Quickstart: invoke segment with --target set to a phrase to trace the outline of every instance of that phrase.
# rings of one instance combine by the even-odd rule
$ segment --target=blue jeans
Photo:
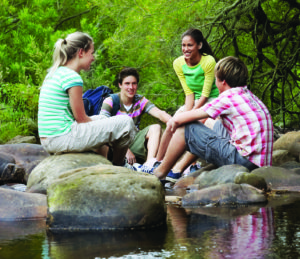
[[[187,150],[193,154],[219,167],[226,165],[237,164],[241,165],[245,167],[250,171],[259,167],[248,160],[248,159],[240,155],[236,147],[229,143],[230,137],[227,131],[219,119],[215,124],[213,130],[210,129],[204,125],[200,122],[192,123],[185,125],[185,139]]]

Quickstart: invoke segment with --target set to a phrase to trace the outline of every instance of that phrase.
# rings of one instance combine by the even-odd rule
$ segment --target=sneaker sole
[[[175,179],[170,177],[166,177],[166,181],[174,183],[175,183],[180,179]]]

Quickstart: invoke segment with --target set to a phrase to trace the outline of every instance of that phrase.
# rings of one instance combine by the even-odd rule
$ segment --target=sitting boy
[[[153,172],[160,179],[164,179],[183,152],[186,150],[207,161],[219,167],[224,165],[237,164],[241,165],[251,170],[263,166],[272,166],[273,134],[273,126],[271,116],[265,105],[252,92],[248,90],[246,85],[248,77],[248,71],[246,66],[242,61],[235,57],[226,57],[218,62],[215,67],[216,84],[219,90],[220,94],[216,99],[200,108],[178,114],[168,121],[166,131],[173,134],[162,162]],[[207,127],[198,120],[209,118],[216,119],[219,115],[221,119],[216,122],[212,130]]]
[[[118,76],[118,81],[121,92],[118,94],[120,102],[120,108],[116,114],[116,116],[121,115],[126,115],[132,118],[138,130],[142,114],[147,113],[165,123],[172,117],[164,111],[160,110],[156,106],[143,96],[136,94],[139,81],[139,75],[136,69],[128,67],[123,69]],[[127,163],[131,165],[137,162],[137,157],[145,162],[145,167],[149,168],[148,164],[152,165],[155,159],[159,145],[161,136],[161,126],[158,124],[154,124],[149,126],[138,132],[133,142],[129,148],[126,154]],[[113,101],[112,97],[109,97],[104,100],[101,110],[100,115],[104,115],[110,117],[112,113]]]

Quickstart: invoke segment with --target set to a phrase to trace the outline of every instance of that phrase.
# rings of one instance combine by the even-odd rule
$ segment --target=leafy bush
[[[276,123],[292,125],[299,121],[299,76],[299,25],[299,6],[288,0],[240,1],[231,0],[217,1],[196,1],[184,0],[178,1],[162,0],[158,1],[142,0],[131,1],[125,0],[80,0],[76,1],[68,0],[60,1],[54,0],[10,1],[4,0],[0,9],[0,101],[2,105],[0,138],[8,138],[8,136],[2,137],[4,125],[16,124],[15,128],[5,132],[14,138],[15,130],[22,131],[21,122],[23,118],[30,119],[36,123],[38,98],[38,90],[52,62],[53,47],[58,38],[63,38],[68,34],[75,31],[85,31],[93,37],[95,44],[96,58],[90,71],[82,73],[85,90],[105,84],[117,91],[116,76],[125,65],[137,68],[141,76],[138,93],[143,94],[158,106],[171,114],[184,103],[184,93],[172,66],[173,60],[181,54],[181,34],[190,27],[196,27],[202,30],[219,58],[229,55],[234,55],[243,58],[249,69],[251,89],[264,101],[270,110]],[[145,117],[145,124],[152,122],[151,118]]]

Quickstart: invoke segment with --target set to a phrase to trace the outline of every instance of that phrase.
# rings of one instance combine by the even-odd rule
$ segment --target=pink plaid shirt
[[[273,125],[271,116],[268,110],[261,100],[257,97],[246,87],[240,87],[232,88],[223,92],[219,97],[204,106],[202,109],[210,115],[214,119],[219,116],[221,117],[223,125],[228,131],[231,137],[231,142],[237,149],[239,153],[250,161],[258,166],[272,166],[273,134]]]

